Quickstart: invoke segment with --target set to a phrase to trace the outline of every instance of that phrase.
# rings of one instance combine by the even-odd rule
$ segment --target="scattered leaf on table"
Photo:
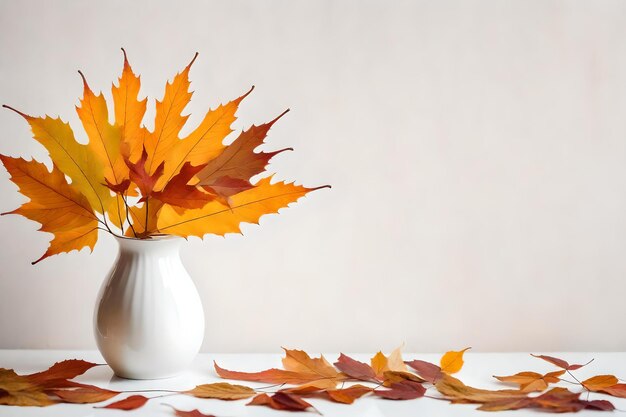
[[[344,373],[350,377],[358,380],[367,381],[376,381],[376,375],[373,369],[367,364],[353,359],[341,353],[337,362],[333,363],[340,371]]]
[[[194,389],[182,392],[183,394],[187,394],[199,398],[210,398],[226,400],[236,400],[249,398],[255,395],[256,391],[250,387],[220,382],[220,383],[205,384],[196,386]]]
[[[201,412],[197,409],[186,411],[180,410],[170,405],[167,406],[171,407],[174,411],[175,415],[178,417],[215,417],[214,415],[210,414],[205,414]]]
[[[285,352],[285,356],[282,360],[283,366],[285,370],[312,374],[316,374],[324,378],[336,378],[339,376],[339,372],[322,356],[318,358],[311,358],[306,352],[299,350],[292,350],[283,348]]]
[[[102,402],[112,398],[121,393],[119,392],[105,389],[94,386],[87,386],[74,389],[52,390],[51,392],[58,397],[64,402],[82,404]]]
[[[407,367],[403,359],[402,354],[402,347],[404,346],[399,346],[391,352],[387,359],[387,365],[390,371],[396,371],[405,372],[407,371]]]
[[[626,398],[626,384],[617,384],[612,386],[604,388],[600,390],[602,392],[610,395],[616,397],[622,398]]]
[[[613,375],[598,375],[582,381],[583,386],[590,391],[599,391],[613,386],[619,383],[618,378]]]
[[[414,360],[405,362],[408,366],[415,370],[419,376],[429,382],[434,383],[441,377],[442,373],[441,368],[434,364],[425,361],[419,360]]]
[[[562,359],[550,356],[544,355],[539,355],[531,354],[531,356],[542,359],[550,363],[568,371],[576,370],[586,365],[587,364],[575,364],[571,365],[566,361]]]
[[[0,405],[25,406],[47,406],[57,403],[52,400],[36,385],[28,380],[26,377],[17,375],[13,370],[0,368]]]
[[[561,370],[548,373],[544,375],[534,372],[522,372],[509,376],[493,376],[500,381],[509,383],[518,384],[521,391],[526,392],[542,391],[548,388],[548,385],[552,383],[557,383],[560,381],[559,377],[565,373],[565,370]]]
[[[278,369],[271,369],[259,372],[244,372],[232,371],[221,368],[214,361],[214,368],[219,376],[226,379],[262,382],[274,384],[293,384],[295,385],[308,383],[322,379],[318,374],[289,371]]]
[[[48,369],[44,371],[24,376],[30,381],[36,384],[44,384],[49,381],[63,379],[72,379],[83,374],[90,369],[99,365],[82,360],[72,359],[70,360],[66,360],[56,363]]]
[[[295,411],[303,411],[313,407],[312,405],[297,396],[296,395],[284,392],[278,392],[270,396],[264,393],[256,396],[246,405],[264,405],[278,410]]]
[[[386,399],[399,400],[409,400],[419,398],[425,395],[426,390],[422,384],[418,382],[407,380],[398,382],[391,384],[390,389],[384,390],[374,390],[375,395],[379,396]]]
[[[389,370],[387,357],[379,350],[370,360],[370,364],[375,374],[376,378],[382,381],[384,377],[384,373]]]
[[[426,380],[416,375],[409,372],[399,371],[386,371],[383,375],[383,385],[388,388],[391,384],[408,380],[409,381],[417,382],[419,383],[426,382]]]
[[[446,374],[442,374],[435,384],[437,390],[448,399],[454,403],[482,403],[500,400],[509,400],[522,398],[526,398],[527,394],[518,390],[497,390],[497,391],[474,388],[466,385],[458,379]]]
[[[449,351],[445,353],[442,357],[440,361],[440,365],[441,371],[450,374],[460,371],[464,363],[463,356],[465,352],[469,349],[469,347],[459,351]]]
[[[132,395],[122,400],[100,407],[95,407],[98,408],[126,410],[126,411],[137,409],[143,406],[143,405],[150,399],[146,397],[141,395]]]
[[[324,392],[332,401],[341,403],[346,404],[351,404],[357,399],[373,391],[373,389],[359,384],[355,384],[347,388],[332,390],[328,390]]]

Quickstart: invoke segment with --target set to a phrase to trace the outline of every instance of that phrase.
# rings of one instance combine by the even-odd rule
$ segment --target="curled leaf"
[[[216,383],[199,385],[191,390],[182,392],[185,394],[200,398],[210,398],[226,400],[236,400],[249,398],[255,395],[256,391],[250,387],[226,383],[220,382],[222,383]]]
[[[353,359],[341,353],[339,359],[334,365],[341,371],[350,377],[358,380],[369,381],[376,381],[376,374],[372,368],[367,364]]]

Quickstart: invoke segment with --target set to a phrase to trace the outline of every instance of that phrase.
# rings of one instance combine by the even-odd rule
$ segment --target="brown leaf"
[[[178,417],[216,417],[213,415],[205,414],[196,409],[188,411],[179,410],[172,406],[170,406],[174,411],[175,415]]]
[[[391,384],[390,389],[386,390],[375,390],[374,394],[386,399],[399,400],[407,400],[419,398],[425,394],[426,390],[421,383],[416,382],[414,381],[407,380]]]
[[[13,370],[0,368],[0,405],[27,406],[45,406],[57,403],[52,400],[37,386],[33,383],[29,381],[26,377],[17,375]]]
[[[458,379],[446,374],[442,374],[435,384],[436,389],[443,395],[453,402],[474,403],[480,403],[491,402],[501,400],[508,400],[526,398],[527,396],[524,392],[517,390],[500,390],[494,391],[474,388],[466,385]]]
[[[586,365],[591,362],[591,361],[586,364],[575,364],[571,365],[565,360],[550,356],[544,355],[539,355],[531,354],[531,356],[542,359],[563,369],[571,371],[572,370],[576,370]]]
[[[105,401],[118,395],[120,392],[103,389],[96,386],[89,386],[73,389],[67,389],[59,390],[57,389],[50,391],[59,398],[64,402],[81,404],[94,403]]]
[[[463,358],[463,354],[471,347],[469,347],[459,351],[449,351],[445,353],[442,357],[440,361],[440,365],[441,371],[450,374],[460,371],[464,363]]]
[[[141,395],[133,395],[124,399],[107,405],[102,407],[95,407],[97,408],[127,410],[126,411],[137,409],[143,406],[150,399],[146,397]]]
[[[394,383],[401,382],[407,380],[420,383],[427,381],[422,378],[409,372],[397,371],[386,371],[383,375],[383,385],[386,387],[390,387]]]
[[[583,386],[590,391],[599,391],[613,386],[619,383],[618,378],[613,375],[599,375],[582,381]]]
[[[626,384],[618,384],[602,389],[599,391],[610,395],[616,397],[622,398],[626,398]]]
[[[46,385],[49,381],[72,379],[83,374],[90,369],[99,365],[82,360],[72,359],[70,360],[66,360],[56,363],[48,369],[44,371],[28,375],[24,375],[30,382],[52,388],[56,388],[57,387]]]
[[[270,396],[264,393],[256,396],[246,405],[263,405],[277,410],[296,411],[303,411],[309,408],[313,408],[312,405],[293,394],[282,392],[278,392]]]
[[[321,380],[313,381],[296,387],[280,390],[283,391],[300,395],[306,395],[318,392],[335,389],[336,385],[336,379],[319,379]]]
[[[357,399],[373,391],[373,389],[360,384],[356,384],[346,388],[334,390],[328,390],[324,392],[332,401],[341,403],[346,404],[351,404]]]
[[[503,382],[518,384],[520,389],[524,392],[545,391],[550,383],[557,383],[560,381],[559,377],[565,373],[565,370],[561,370],[548,373],[544,375],[534,372],[522,372],[509,376],[493,376],[497,379]]]
[[[220,383],[216,383],[199,385],[191,390],[182,392],[183,394],[187,394],[199,398],[210,398],[226,400],[236,400],[250,398],[256,394],[255,390],[247,386],[237,385],[222,382]]]
[[[216,371],[219,376],[226,379],[251,381],[271,383],[272,384],[295,384],[293,385],[303,384],[322,379],[318,374],[289,371],[278,369],[271,369],[259,372],[253,372],[251,373],[226,370],[220,367],[214,362],[214,366]]]
[[[416,371],[418,375],[424,379],[429,382],[434,383],[439,379],[442,373],[440,367],[431,363],[424,361],[418,360],[404,362]]]
[[[339,359],[334,364],[338,369],[350,377],[356,379],[366,381],[376,381],[376,375],[373,369],[369,365],[359,361],[357,361],[341,353]]]

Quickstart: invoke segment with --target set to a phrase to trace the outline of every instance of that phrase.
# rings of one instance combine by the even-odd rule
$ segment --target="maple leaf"
[[[54,164],[50,173],[43,163],[0,155],[0,159],[11,176],[11,180],[19,187],[19,191],[31,200],[18,208],[5,214],[19,214],[41,224],[41,231],[52,233],[54,237],[45,253],[37,260],[32,263],[35,264],[52,255],[88,247],[93,250],[98,237],[98,219],[95,215],[86,197],[77,190],[74,184],[68,184],[66,179],[62,172]]]
[[[189,182],[196,173],[204,167],[204,165],[196,166],[192,166],[190,162],[186,162],[181,169],[179,173],[172,178],[161,191],[152,192],[151,197],[160,201],[171,205],[189,209],[200,209],[208,202],[214,200],[213,196],[202,191],[197,187],[193,185],[188,185]]]
[[[128,397],[119,401],[114,402],[105,406],[99,407],[95,408],[126,410],[127,411],[137,409],[143,406],[150,399],[142,395],[132,395]]]
[[[544,375],[534,372],[522,372],[509,376],[493,376],[500,381],[518,384],[520,389],[524,392],[542,391],[548,388],[549,383],[557,383],[561,380],[559,377],[565,373],[565,370],[550,372]]]
[[[283,367],[289,371],[308,373],[316,374],[325,379],[333,379],[339,377],[339,373],[322,355],[318,358],[311,358],[306,352],[299,350],[292,350],[284,348],[285,356],[282,360]]]
[[[223,235],[227,233],[240,233],[240,223],[244,222],[251,223],[257,223],[261,216],[266,214],[277,213],[279,209],[288,206],[311,191],[325,187],[308,188],[291,183],[279,182],[271,184],[271,176],[260,180],[253,188],[230,197],[230,207],[223,204],[218,201],[212,201],[208,203],[201,209],[190,209],[180,213],[168,205],[164,206],[158,218],[157,229],[161,232],[185,237],[192,236],[197,236],[201,237],[207,234]]]
[[[194,389],[182,392],[185,394],[200,398],[210,398],[226,400],[236,400],[249,398],[255,395],[256,391],[252,388],[240,385],[235,385],[227,383],[213,383],[211,384],[205,384],[196,386]]]
[[[246,405],[263,405],[277,410],[296,411],[304,411],[309,408],[313,408],[313,406],[296,395],[285,392],[278,392],[270,396],[264,393],[258,395],[252,399],[253,400]]]

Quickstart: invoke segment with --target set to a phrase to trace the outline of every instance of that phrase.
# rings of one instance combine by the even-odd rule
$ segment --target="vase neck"
[[[115,237],[119,245],[120,253],[136,256],[178,256],[180,247],[183,241],[181,237],[168,236],[149,239],[141,239],[125,238]]]

